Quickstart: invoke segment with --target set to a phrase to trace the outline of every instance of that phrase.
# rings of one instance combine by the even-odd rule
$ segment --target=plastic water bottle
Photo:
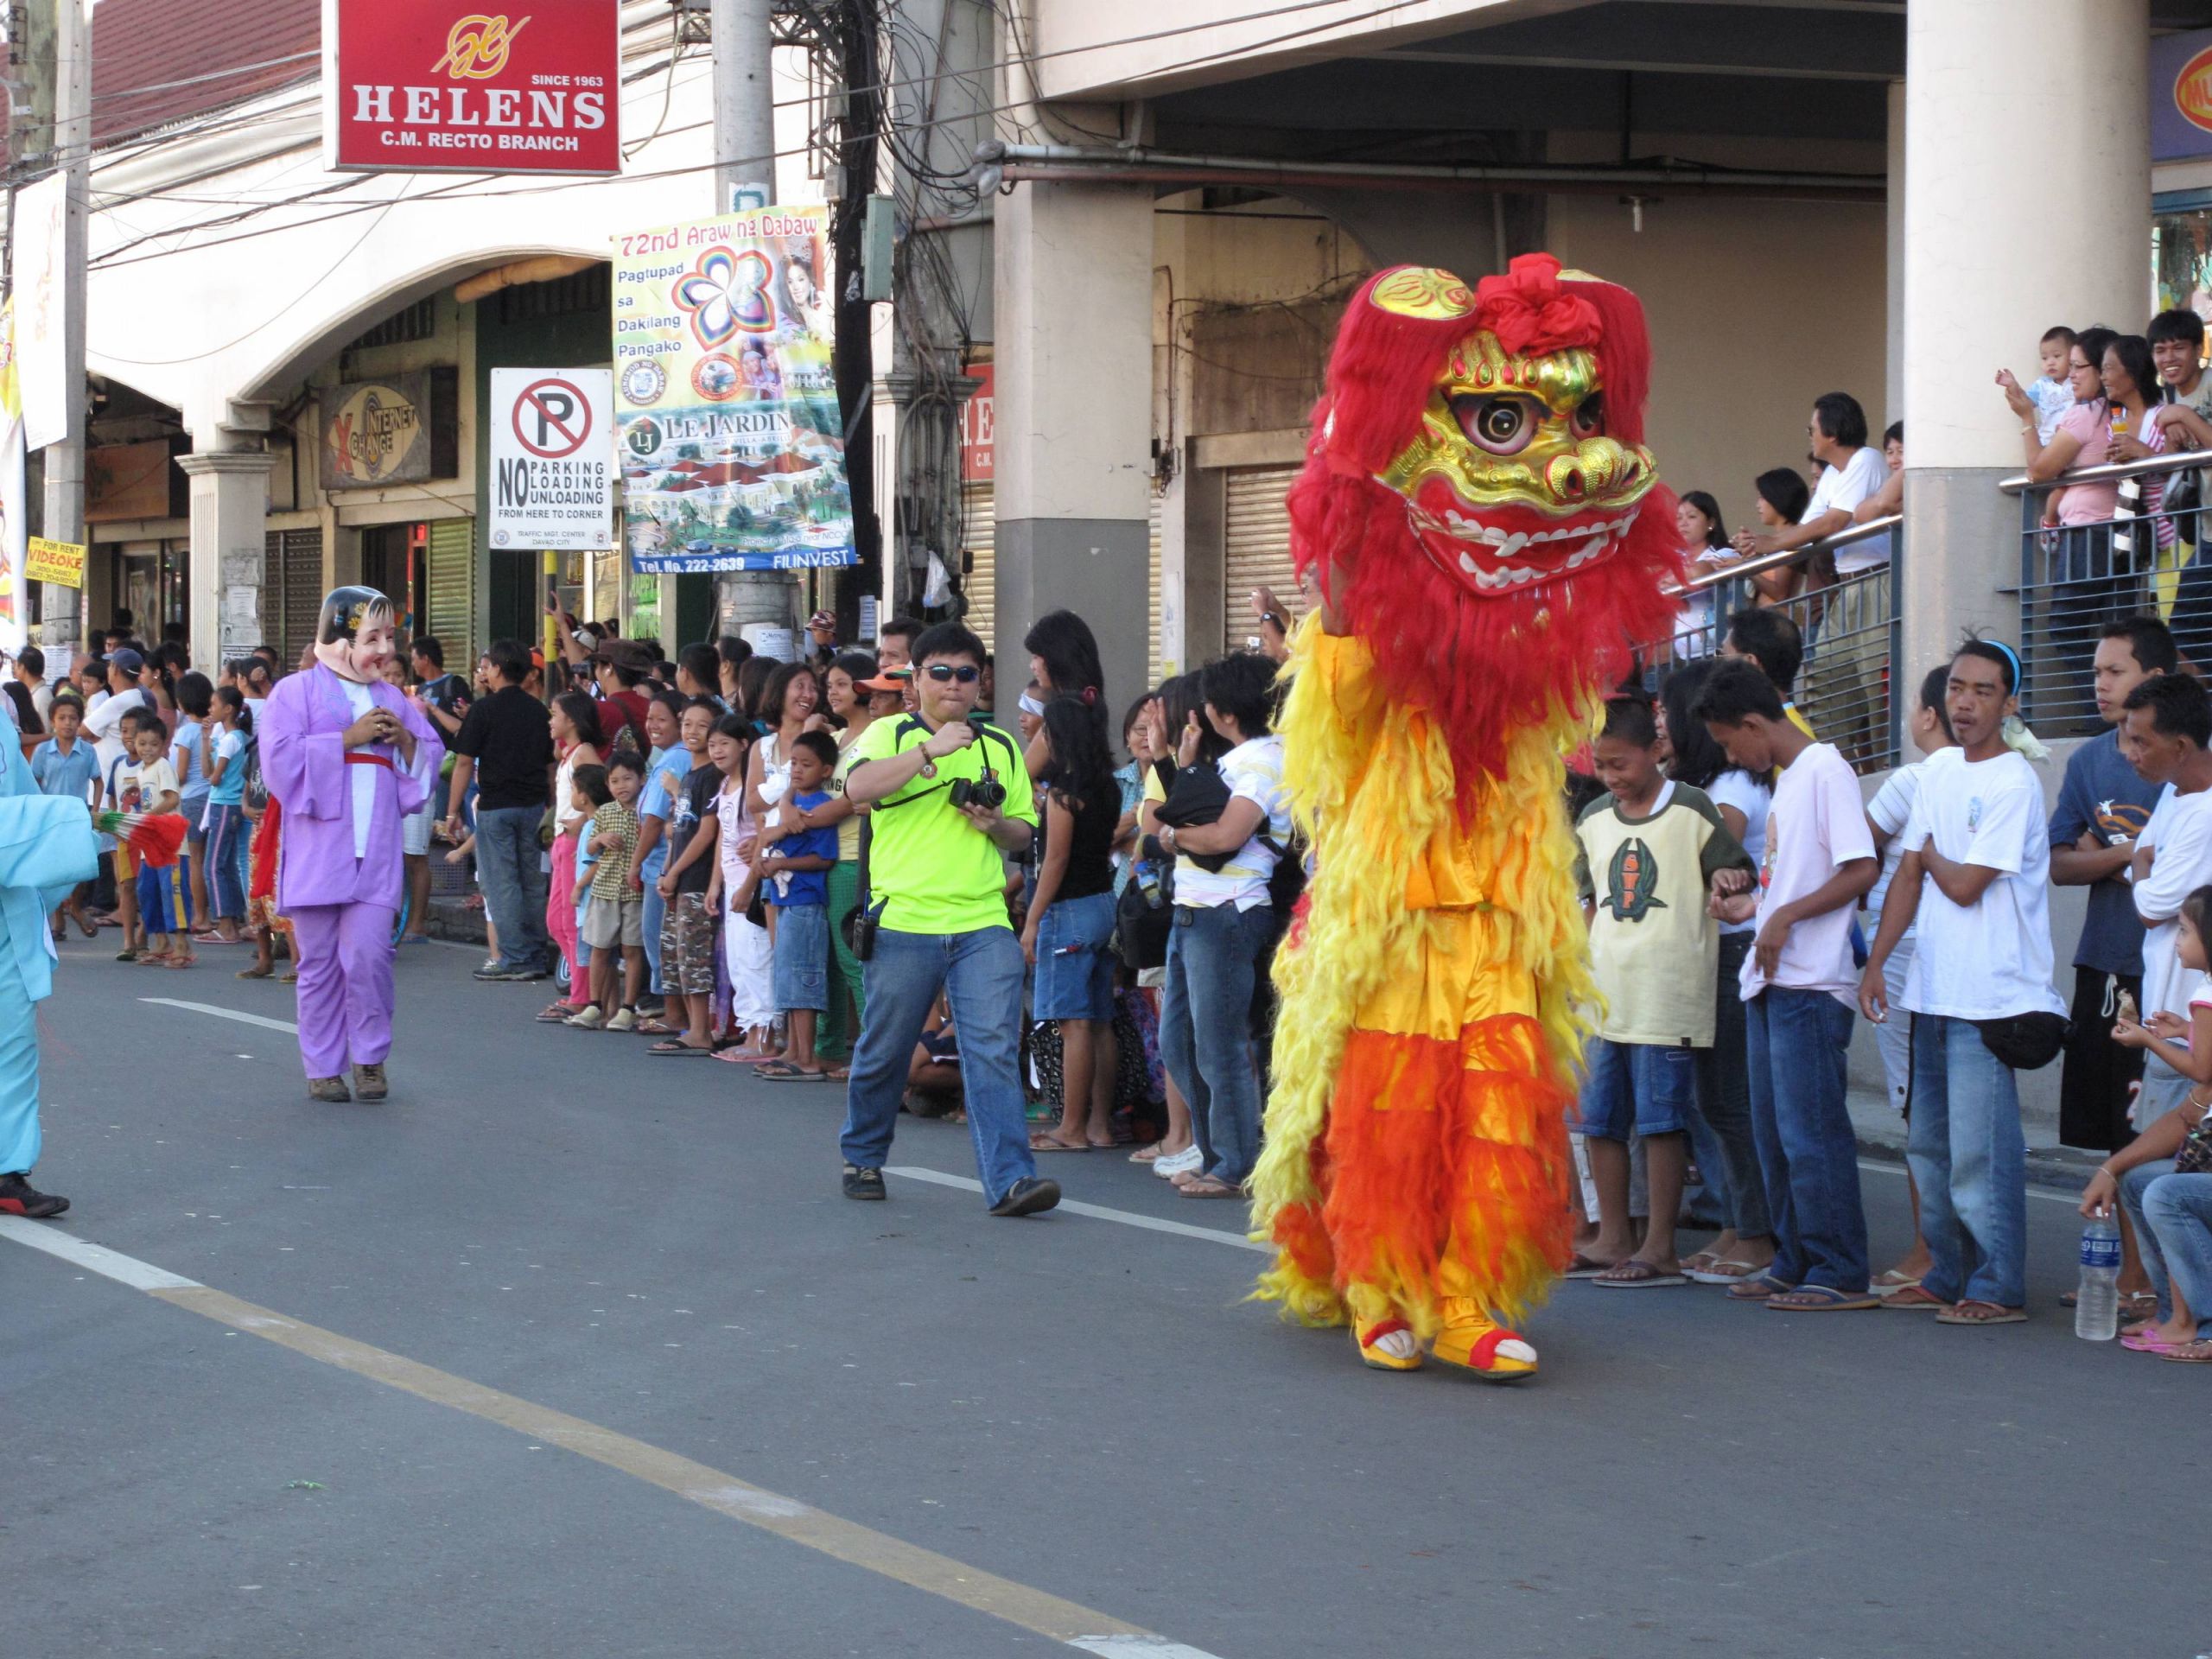
[[[2109,1216],[2092,1218],[2082,1230],[2080,1249],[2081,1271],[2075,1308],[2075,1333],[2077,1338],[2099,1342],[2113,1340],[2118,1332],[2117,1281],[2121,1264],[2121,1243],[2116,1221]]]

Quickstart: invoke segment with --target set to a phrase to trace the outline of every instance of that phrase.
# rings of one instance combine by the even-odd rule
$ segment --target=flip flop
[[[2199,1339],[2193,1342],[2178,1345],[2157,1356],[2163,1360],[2184,1363],[2212,1363],[2212,1340]]]
[[[1996,1325],[2026,1322],[2028,1316],[2024,1309],[2008,1308],[1976,1299],[1967,1299],[1937,1313],[1936,1322],[1952,1325],[1972,1326]],[[1987,1313],[1967,1313],[1967,1309],[1986,1309]]]
[[[669,1024],[658,1017],[642,1018],[633,1028],[638,1034],[655,1036],[680,1036],[685,1028]]]
[[[688,1045],[680,1041],[670,1040],[653,1043],[645,1050],[649,1055],[671,1057],[709,1057],[710,1052],[709,1049]]]
[[[1611,1271],[1618,1263],[1597,1262],[1578,1252],[1572,1256],[1569,1265],[1562,1276],[1567,1279],[1592,1279],[1604,1273]]]
[[[264,980],[275,977],[273,970],[252,969],[236,971],[234,977],[243,980]]]
[[[1850,1294],[1834,1287],[1808,1284],[1790,1292],[1779,1293],[1767,1299],[1764,1305],[1769,1311],[1792,1312],[1870,1311],[1880,1308],[1883,1301],[1870,1293]]]
[[[1895,1311],[1943,1311],[1951,1305],[1926,1291],[1924,1287],[1916,1285],[1895,1290],[1880,1298],[1884,1308]]]
[[[1202,1177],[1185,1185],[1179,1185],[1175,1190],[1184,1198],[1196,1199],[1241,1199],[1245,1196],[1241,1190],[1209,1177]]]
[[[1035,1136],[1030,1140],[1030,1149],[1034,1153],[1055,1152],[1063,1153],[1087,1152],[1095,1149],[1087,1142],[1069,1144],[1047,1136]]]
[[[773,1083],[822,1083],[829,1080],[826,1071],[808,1070],[782,1060],[775,1060],[761,1064],[755,1070],[755,1077]]]
[[[1903,1291],[1918,1287],[1922,1282],[1922,1278],[1903,1274],[1896,1269],[1890,1269],[1875,1278],[1869,1287],[1871,1294],[1881,1298],[1886,1298]]]
[[[1648,1288],[1684,1286],[1691,1281],[1681,1273],[1662,1270],[1650,1263],[1631,1256],[1615,1266],[1614,1269],[1589,1281],[1599,1287],[1614,1288]]]
[[[1765,1266],[1727,1258],[1716,1261],[1709,1268],[1694,1269],[1684,1264],[1684,1274],[1692,1282],[1707,1285],[1731,1286],[1759,1275],[1767,1270]]]
[[[2119,1339],[2120,1347],[2128,1351],[2163,1355],[2185,1344],[2168,1341],[2145,1332],[2120,1336]]]
[[[1784,1293],[1796,1287],[1774,1279],[1770,1274],[1762,1274],[1757,1277],[1745,1280],[1731,1287],[1726,1293],[1728,1299],[1745,1302],[1763,1302],[1774,1295]]]

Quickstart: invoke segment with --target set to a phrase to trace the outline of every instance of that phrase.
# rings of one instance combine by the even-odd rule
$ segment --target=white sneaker
[[[607,1016],[596,1004],[588,1005],[578,1013],[563,1022],[569,1027],[588,1030],[599,1030],[606,1024]]]
[[[1201,1168],[1204,1161],[1201,1151],[1195,1143],[1180,1153],[1160,1157],[1152,1161],[1152,1172],[1157,1176],[1166,1179],[1185,1173],[1196,1173]]]
[[[638,1017],[633,1009],[626,1007],[620,1009],[607,1020],[603,1028],[611,1032],[629,1032],[635,1028]]]

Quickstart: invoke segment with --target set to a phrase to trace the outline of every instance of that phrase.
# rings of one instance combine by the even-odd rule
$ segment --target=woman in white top
[[[1690,491],[1681,497],[1677,507],[1677,524],[1689,577],[1705,576],[1737,561],[1716,499],[1705,491]],[[1675,630],[1675,652],[1678,659],[1712,656],[1719,645],[1713,629],[1715,617],[1713,593],[1709,589],[1687,595]]]
[[[1726,1284],[1760,1275],[1775,1259],[1772,1229],[1753,1137],[1747,1070],[1745,1018],[1738,981],[1754,936],[1755,923],[1721,924],[1715,988],[1716,1019],[1713,1045],[1696,1052],[1695,1109],[1691,1115],[1690,1131],[1699,1172],[1718,1200],[1722,1229],[1712,1244],[1683,1262],[1684,1273],[1697,1282]],[[1691,712],[1716,666],[1710,658],[1683,665],[1669,676],[1662,690],[1666,730],[1673,752],[1669,778],[1705,791],[1754,863],[1764,869],[1770,791],[1765,780],[1730,765],[1724,751]]]
[[[827,721],[820,713],[821,687],[814,671],[805,664],[790,663],[778,665],[762,693],[759,719],[766,733],[753,747],[747,775],[747,807],[755,821],[763,823],[788,791],[792,744],[803,730],[827,730]]]
[[[1763,528],[1772,531],[1796,524],[1802,518],[1812,496],[1803,477],[1793,468],[1777,467],[1761,474],[1755,480],[1756,515]],[[1769,607],[1785,604],[1804,588],[1808,579],[1805,563],[1777,567],[1751,575],[1757,606]]]

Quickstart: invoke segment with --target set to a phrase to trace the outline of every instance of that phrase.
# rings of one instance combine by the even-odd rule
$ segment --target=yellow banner
[[[87,550],[85,545],[63,543],[40,537],[29,537],[27,545],[26,575],[29,581],[49,582],[73,588],[82,588]]]

